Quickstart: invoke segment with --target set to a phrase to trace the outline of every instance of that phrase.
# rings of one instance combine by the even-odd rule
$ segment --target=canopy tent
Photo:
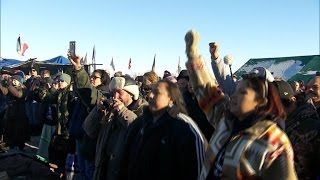
[[[274,77],[278,77],[291,82],[297,80],[302,80],[308,82],[310,78],[314,77],[317,71],[320,71],[320,55],[312,55],[308,56],[301,56],[287,57],[269,58],[251,59],[245,63],[242,67],[238,69],[235,73],[236,77],[241,77],[241,75],[251,70],[255,67],[263,67],[267,69],[272,72]]]
[[[25,73],[29,73],[30,68],[32,63],[38,64],[40,68],[40,71],[47,69],[52,73],[50,74],[55,74],[62,71],[64,72],[71,73],[72,69],[72,65],[68,59],[62,56],[58,56],[56,57],[48,60],[42,61],[38,61],[31,59],[30,59],[26,61],[21,61],[13,59],[2,59],[0,62],[0,69],[3,71],[9,72],[13,72],[16,70],[20,70],[24,72]],[[87,69],[88,71],[88,65],[84,65],[86,71]]]

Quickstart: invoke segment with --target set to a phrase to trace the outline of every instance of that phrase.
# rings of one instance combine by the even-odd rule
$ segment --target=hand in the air
[[[75,70],[80,70],[81,69],[81,65],[80,58],[79,56],[73,56],[69,53],[67,54],[68,58],[72,64]]]

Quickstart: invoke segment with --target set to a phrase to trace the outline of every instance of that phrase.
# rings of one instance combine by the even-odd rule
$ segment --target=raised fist
[[[197,57],[199,56],[198,45],[198,44],[200,37],[198,33],[193,30],[191,30],[187,32],[185,36],[186,48],[186,53],[188,57],[188,58]]]
[[[215,60],[219,58],[219,52],[220,44],[216,42],[211,42],[213,43],[209,43],[210,49],[211,59]]]

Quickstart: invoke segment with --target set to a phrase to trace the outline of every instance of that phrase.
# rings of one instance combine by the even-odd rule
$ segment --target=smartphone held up
[[[77,56],[76,55],[76,41],[70,41],[69,44],[69,54],[73,57]]]

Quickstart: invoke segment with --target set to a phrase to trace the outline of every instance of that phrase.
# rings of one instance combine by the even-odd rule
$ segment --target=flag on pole
[[[113,71],[115,71],[115,66],[113,60],[113,56],[112,58],[112,62],[111,60],[110,66],[112,67]]]
[[[177,74],[179,74],[181,70],[180,61],[180,55],[179,58],[178,65]]]
[[[17,40],[17,42],[16,49],[18,54],[21,54],[21,43],[20,34]]]
[[[84,64],[87,64],[87,52],[86,54],[83,61],[84,61]]]
[[[92,61],[93,69],[96,70],[96,60],[95,56],[96,56],[95,46],[94,44],[92,56]]]
[[[26,43],[22,43],[21,41],[20,34],[17,40],[17,46],[16,47],[17,53],[23,56],[24,56],[25,51],[29,48],[27,44]]]
[[[155,53],[154,58],[152,67],[152,71],[155,71],[155,63],[156,55]]]
[[[131,58],[130,56],[128,67],[128,69],[131,69],[132,64],[131,59]]]

